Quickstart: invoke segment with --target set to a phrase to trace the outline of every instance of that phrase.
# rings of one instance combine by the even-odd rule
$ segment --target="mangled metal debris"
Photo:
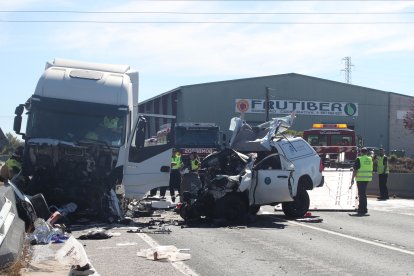
[[[319,157],[309,144],[301,138],[295,137],[286,138],[282,133],[288,129],[293,122],[294,114],[281,118],[275,118],[270,121],[255,127],[251,126],[239,118],[235,118],[231,120],[230,128],[233,132],[230,142],[230,148],[209,155],[201,163],[202,187],[195,191],[188,191],[183,193],[183,203],[180,207],[180,216],[189,222],[205,217],[209,219],[225,219],[232,223],[244,223],[248,221],[248,217],[257,213],[262,205],[275,205],[282,202],[283,210],[287,216],[296,217],[302,217],[309,209],[309,197],[306,191],[323,183]]]
[[[140,227],[130,227],[127,232],[130,233],[138,233],[157,234],[169,234],[172,232],[170,228],[165,225],[161,225],[161,226],[154,227],[156,226]]]

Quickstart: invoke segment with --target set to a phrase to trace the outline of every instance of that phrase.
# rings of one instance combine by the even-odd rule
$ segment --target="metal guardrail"
[[[4,197],[5,202],[3,206],[0,211],[0,246],[1,246],[13,222],[16,215],[12,211],[12,203],[8,198]]]
[[[0,268],[6,267],[16,261],[20,255],[24,244],[25,226],[24,222],[19,218],[16,204],[16,200],[14,190],[10,187],[4,186],[0,186]]]

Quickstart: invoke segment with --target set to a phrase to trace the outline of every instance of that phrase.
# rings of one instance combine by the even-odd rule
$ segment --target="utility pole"
[[[345,81],[347,84],[351,84],[352,82],[352,76],[351,78],[352,71],[352,67],[354,66],[351,61],[351,57],[345,57],[341,60],[344,60],[345,64],[345,68],[340,71],[345,71]]]
[[[268,87],[266,87],[266,98],[265,105],[266,117],[266,121],[267,123],[270,119],[269,118],[270,100],[270,88]]]

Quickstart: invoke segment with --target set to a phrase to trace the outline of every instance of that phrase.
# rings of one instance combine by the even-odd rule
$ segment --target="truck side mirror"
[[[145,118],[140,118],[140,120],[138,123],[135,134],[135,147],[140,148],[144,147],[145,141],[145,132],[146,122]]]
[[[15,110],[15,115],[20,116],[23,114],[24,110],[24,106],[25,105],[21,104],[17,106]]]
[[[22,116],[20,115],[16,115],[14,119],[13,130],[17,133],[15,134],[20,134],[21,127],[22,121]]]

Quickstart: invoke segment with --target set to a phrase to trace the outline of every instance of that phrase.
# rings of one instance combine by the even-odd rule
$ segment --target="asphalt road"
[[[286,220],[283,214],[275,211],[269,206],[264,207],[254,221],[246,227],[214,227],[210,224],[204,224],[189,228],[182,228],[178,226],[169,226],[173,232],[169,234],[147,234],[127,233],[128,227],[114,228],[110,230],[122,234],[107,240],[82,240],[89,258],[100,275],[305,275],[414,275],[414,200],[392,200],[385,202],[378,202],[371,199],[368,204],[370,216],[362,217],[350,217],[347,212],[312,212],[312,215],[323,219],[323,223],[310,223]],[[139,250],[152,247],[158,245],[174,245],[178,248],[190,249],[191,259],[186,261],[173,263],[147,260],[136,255]],[[76,237],[80,235],[82,231],[77,231],[72,234]],[[175,217],[169,213],[164,213],[170,219]]]

